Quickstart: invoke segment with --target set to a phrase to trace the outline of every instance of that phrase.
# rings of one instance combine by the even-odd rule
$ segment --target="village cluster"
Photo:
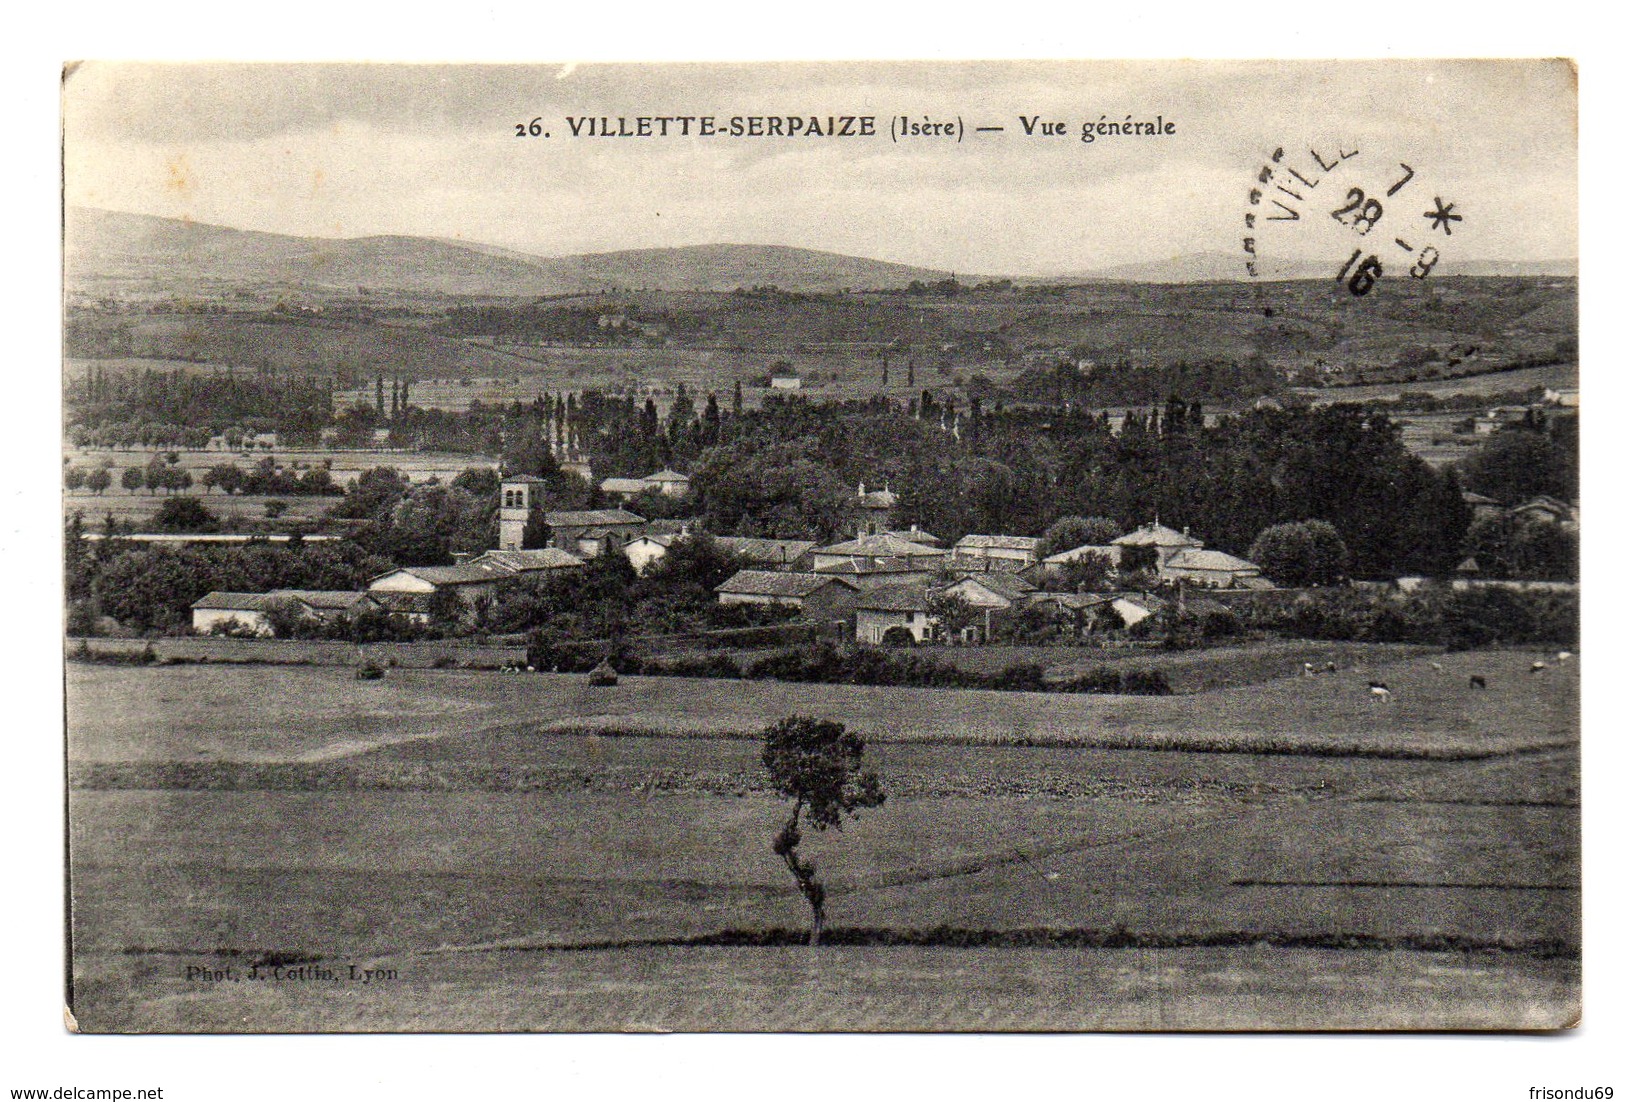
[[[1106,627],[1130,627],[1157,615],[1175,598],[1195,613],[1212,604],[1183,590],[1245,592],[1276,588],[1256,563],[1206,547],[1199,538],[1154,521],[1104,544],[1073,547],[1039,558],[1040,535],[967,534],[951,546],[917,525],[901,528],[896,519],[901,498],[888,487],[873,491],[860,484],[852,498],[850,539],[825,545],[809,540],[708,535],[718,549],[747,565],[714,589],[719,605],[774,606],[844,638],[864,643],[987,642],[1000,618],[1026,610],[1042,610],[1076,636]],[[191,605],[194,632],[273,635],[272,607],[292,605],[302,617],[329,622],[376,610],[423,625],[448,608],[465,614],[515,580],[575,570],[599,555],[622,554],[641,575],[678,541],[700,537],[701,527],[691,520],[650,520],[626,509],[546,510],[546,481],[524,474],[501,481],[498,548],[446,565],[398,567],[371,579],[364,591],[277,590],[261,593],[212,591]],[[1090,558],[1116,579],[1126,554],[1134,557],[1140,589],[1093,593],[1070,592],[1051,584],[1069,565]],[[642,479],[603,479],[602,491],[626,498],[651,489],[676,498],[688,495],[689,479],[665,469]],[[525,532],[538,514],[545,519],[549,547],[524,548]],[[950,624],[940,612],[943,597],[963,611]]]

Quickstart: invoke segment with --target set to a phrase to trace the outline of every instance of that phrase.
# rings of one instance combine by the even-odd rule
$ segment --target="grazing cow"
[[[1307,678],[1315,676],[1315,668],[1312,662],[1303,662],[1302,672],[1302,676]]]
[[[1530,667],[1530,673],[1535,674],[1544,671],[1547,667],[1545,662],[1536,660]]]
[[[1335,674],[1338,669],[1337,664],[1333,661],[1329,661],[1320,667],[1319,672],[1325,674]]]
[[[1481,675],[1471,675],[1469,679],[1470,689],[1487,689],[1487,681],[1485,677]]]
[[[1444,668],[1442,664],[1436,661],[1430,661],[1428,664],[1433,671],[1441,673],[1444,672]]]
[[[1370,694],[1375,701],[1386,702],[1391,699],[1391,691],[1385,683],[1376,681],[1368,682]]]
[[[1562,651],[1556,656],[1558,663],[1566,663],[1573,657],[1573,653],[1566,651]]]

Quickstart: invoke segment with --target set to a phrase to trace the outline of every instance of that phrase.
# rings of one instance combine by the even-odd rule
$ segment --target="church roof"
[[[910,557],[941,556],[945,554],[944,550],[912,542],[888,531],[882,534],[865,536],[828,546],[815,548],[815,552],[821,554],[852,555],[874,557]]]

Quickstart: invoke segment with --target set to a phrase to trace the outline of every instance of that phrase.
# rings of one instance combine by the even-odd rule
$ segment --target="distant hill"
[[[824,291],[845,288],[886,288],[947,278],[949,273],[845,255],[787,247],[724,244],[547,257],[487,245],[409,236],[379,236],[343,239],[311,238],[241,230],[209,224],[77,207],[67,213],[66,254],[70,287],[99,279],[165,279],[243,283],[279,282],[331,288],[362,287],[473,296],[531,296],[620,288],[727,291],[742,286],[773,285],[787,291]]]
[[[1240,254],[1204,251],[1143,262],[1113,266],[1066,278],[1076,279],[1168,284],[1239,281],[1247,279],[1244,259]],[[1503,261],[1499,260],[1455,261],[1439,269],[1439,275],[1486,277],[1576,277],[1578,265],[1572,258],[1543,261]],[[1266,280],[1281,281],[1326,278],[1330,273],[1326,262],[1284,258],[1261,258],[1259,277]]]

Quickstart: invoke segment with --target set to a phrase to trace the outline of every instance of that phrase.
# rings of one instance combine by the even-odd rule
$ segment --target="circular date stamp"
[[[1248,189],[1241,245],[1249,279],[1266,279],[1305,259],[1325,259],[1326,277],[1358,299],[1374,293],[1385,279],[1425,280],[1440,267],[1469,223],[1467,214],[1448,186],[1429,179],[1425,169],[1404,160],[1332,144],[1291,150],[1279,145],[1262,162]]]

